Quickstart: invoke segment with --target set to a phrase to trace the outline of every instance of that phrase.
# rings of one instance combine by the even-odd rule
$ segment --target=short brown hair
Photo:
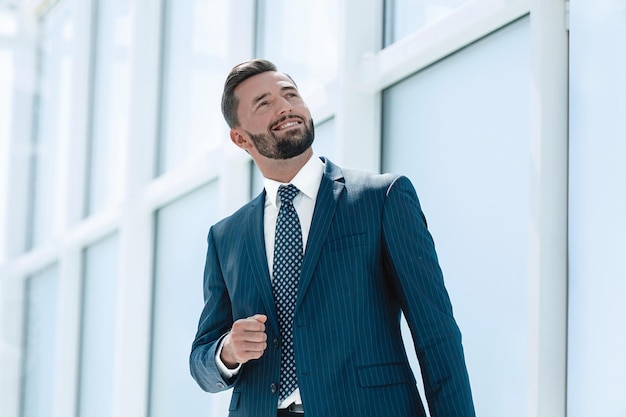
[[[258,74],[270,71],[277,71],[276,66],[270,61],[262,59],[253,59],[236,65],[231,71],[226,79],[222,96],[221,105],[222,112],[225,119],[230,128],[236,128],[239,124],[237,113],[238,101],[234,93],[237,86],[247,79]]]

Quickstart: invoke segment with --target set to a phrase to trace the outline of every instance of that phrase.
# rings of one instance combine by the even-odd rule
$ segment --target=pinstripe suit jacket
[[[422,371],[427,399],[432,417],[475,416],[459,331],[456,324],[433,244],[413,186],[406,177],[374,174],[342,169],[326,159],[326,166],[319,190],[302,268],[294,319],[294,345],[299,385],[307,417],[349,416],[360,417],[398,417],[423,416],[424,412],[400,333],[400,310],[404,312],[412,332]],[[277,409],[280,353],[279,329],[265,252],[263,222],[265,192],[213,227],[209,231],[204,281],[204,304],[190,357],[190,372],[202,389],[212,392],[233,388],[229,416],[274,417]],[[268,347],[261,359],[247,363],[233,380],[225,380],[219,373],[214,359],[218,342],[235,320],[256,314],[267,314]]]

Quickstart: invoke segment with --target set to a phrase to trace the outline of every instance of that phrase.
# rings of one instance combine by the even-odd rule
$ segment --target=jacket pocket
[[[401,384],[414,384],[417,382],[409,365],[404,363],[391,363],[389,364],[382,364],[363,366],[357,368],[357,375],[359,383],[362,387],[374,387]]]
[[[358,234],[353,234],[332,239],[326,242],[326,247],[329,252],[332,252],[351,248],[364,245],[366,243],[367,237],[365,233],[356,233]]]

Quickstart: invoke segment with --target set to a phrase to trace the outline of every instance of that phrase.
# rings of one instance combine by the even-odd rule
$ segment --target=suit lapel
[[[326,168],[320,184],[305,253],[295,309],[297,311],[309,286],[319,257],[335,211],[339,197],[344,188],[343,176],[340,168],[335,165],[326,159]]]
[[[320,184],[307,244],[302,270],[295,309],[298,309],[309,286],[336,208],[338,200],[344,188],[343,176],[341,169],[326,159],[326,168]],[[246,247],[251,266],[253,277],[264,305],[268,314],[268,319],[277,334],[279,334],[278,319],[271,284],[265,247],[264,232],[264,214],[265,192],[263,192],[253,200],[247,217],[248,227],[244,228],[247,232],[246,240]]]
[[[264,212],[265,192],[263,192],[252,201],[250,210],[247,217],[248,227],[244,228],[248,233],[245,240],[248,255],[251,264],[252,274],[262,301],[268,314],[268,319],[274,328],[275,332],[279,334],[278,320],[271,285],[271,281],[269,275],[268,264],[265,247],[264,230]]]

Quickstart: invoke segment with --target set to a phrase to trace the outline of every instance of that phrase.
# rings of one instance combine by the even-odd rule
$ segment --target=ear
[[[230,129],[230,137],[232,142],[239,147],[247,151],[253,146],[247,135],[237,128]]]

